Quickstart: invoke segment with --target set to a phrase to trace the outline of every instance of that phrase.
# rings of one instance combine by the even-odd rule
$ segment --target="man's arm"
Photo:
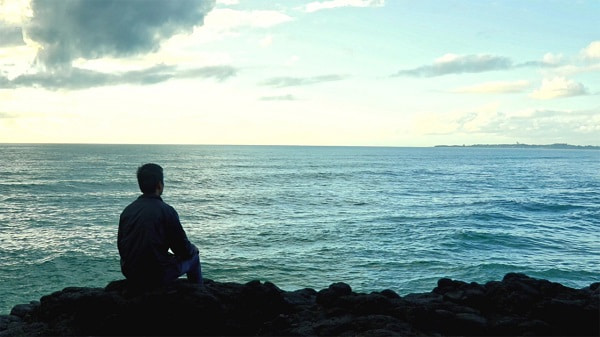
[[[198,253],[197,247],[191,243],[188,239],[186,234],[180,222],[179,217],[176,211],[171,208],[172,212],[169,214],[169,218],[167,226],[167,239],[170,247],[176,257],[184,258],[188,258]]]

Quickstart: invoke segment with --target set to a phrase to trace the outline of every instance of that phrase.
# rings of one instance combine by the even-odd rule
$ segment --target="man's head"
[[[141,191],[145,194],[161,194],[164,186],[163,177],[163,170],[161,166],[152,163],[148,163],[143,165],[138,168],[137,173],[137,178],[139,187]]]

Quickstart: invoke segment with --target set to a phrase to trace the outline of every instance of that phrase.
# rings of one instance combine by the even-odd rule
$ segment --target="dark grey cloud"
[[[401,70],[391,76],[395,77],[402,76],[425,77],[430,77],[441,76],[450,74],[473,73],[477,73],[489,71],[510,69],[512,66],[512,61],[508,58],[500,56],[484,54],[486,55],[447,55],[437,60],[432,64],[410,69]]]
[[[124,57],[156,51],[162,41],[178,33],[191,32],[194,26],[201,25],[205,16],[214,6],[216,0],[33,0],[31,6],[34,15],[26,28],[27,36],[43,46],[37,60],[49,68],[69,67],[72,60],[79,58],[92,59],[108,56],[115,57]]]
[[[132,71],[121,73],[105,73],[89,70],[77,68],[72,68],[58,72],[44,72],[33,74],[25,74],[10,80],[4,77],[0,77],[0,89],[6,88],[29,87],[38,87],[52,90],[65,89],[75,90],[95,87],[126,84],[149,85],[174,79],[211,78],[220,81],[225,80],[236,75],[237,69],[230,66],[213,66],[190,69],[180,69],[175,66],[165,65],[159,65],[147,69],[136,71]]]
[[[266,80],[261,83],[262,85],[276,87],[278,88],[296,86],[311,85],[325,82],[338,81],[342,80],[346,78],[346,76],[334,74],[325,75],[310,77],[279,77],[271,78]]]
[[[0,89],[12,88],[13,87],[10,80],[4,75],[0,75]]]
[[[23,36],[21,27],[6,25],[0,22],[0,47],[8,47],[13,46],[24,45]]]
[[[292,95],[290,94],[286,94],[288,95],[270,96],[264,96],[260,98],[260,100],[265,101],[293,101],[297,99]]]

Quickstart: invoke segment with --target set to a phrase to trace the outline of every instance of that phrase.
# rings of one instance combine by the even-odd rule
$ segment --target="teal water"
[[[319,289],[338,281],[348,282],[356,291],[372,291],[390,288],[402,294],[432,290],[440,276],[479,282],[500,279],[506,272],[521,272],[580,288],[600,279],[600,151],[584,150],[451,148],[407,148],[127,145],[2,145],[0,151],[0,313],[8,313],[12,307],[68,286],[104,287],[109,281],[121,278],[116,246],[117,220],[122,209],[139,195],[134,173],[138,165],[156,161],[165,168],[165,201],[175,207],[190,238],[200,249],[205,277],[221,281],[246,282],[255,279],[273,282],[287,291],[307,287]]]

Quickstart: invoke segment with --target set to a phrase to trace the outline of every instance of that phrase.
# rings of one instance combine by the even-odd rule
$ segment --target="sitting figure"
[[[186,274],[189,281],[203,285],[198,248],[189,241],[175,209],[163,201],[161,197],[164,188],[163,175],[163,170],[158,164],[145,164],[138,168],[137,173],[138,184],[143,194],[124,209],[120,216],[118,232],[118,247],[122,272],[128,281],[145,288],[165,285]]]

